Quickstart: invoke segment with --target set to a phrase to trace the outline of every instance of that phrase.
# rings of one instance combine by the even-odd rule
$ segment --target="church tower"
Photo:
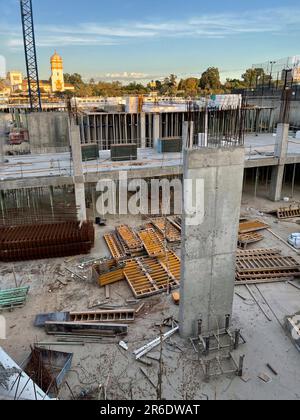
[[[51,82],[52,92],[63,92],[65,89],[64,84],[63,65],[63,61],[61,57],[55,52],[50,59],[51,67]]]

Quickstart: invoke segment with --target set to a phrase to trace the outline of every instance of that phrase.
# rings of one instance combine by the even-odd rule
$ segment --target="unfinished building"
[[[220,399],[254,397],[277,398],[283,391],[276,378],[279,374],[285,386],[284,399],[299,398],[294,371],[299,372],[299,355],[293,344],[298,330],[295,314],[299,309],[299,251],[287,242],[288,235],[296,233],[299,210],[300,142],[289,130],[289,94],[283,97],[276,132],[273,136],[274,121],[269,127],[269,133],[251,132],[257,112],[242,103],[239,95],[229,103],[200,106],[196,103],[179,104],[183,109],[148,107],[132,112],[110,112],[74,111],[58,113],[24,114],[14,111],[13,119],[23,124],[28,117],[29,143],[22,153],[22,145],[10,145],[2,128],[2,151],[0,171],[0,308],[15,310],[7,315],[9,333],[2,346],[18,360],[24,359],[24,345],[32,352],[24,372],[48,395],[65,399],[85,397],[105,399],[132,398],[165,399],[214,399],[214,386]],[[76,360],[80,379],[83,371],[89,380],[79,381],[70,371],[65,382],[55,376],[48,355],[40,349],[52,350],[59,346],[65,351],[62,368],[65,374]],[[175,181],[183,182],[181,212],[177,208]],[[171,185],[168,197],[164,197],[164,180]],[[18,378],[23,367],[16,367],[11,376]],[[282,361],[281,354],[290,351],[289,362]],[[289,320],[289,332],[283,331],[286,316]],[[233,386],[229,392],[226,386],[227,374]],[[42,373],[49,379],[46,384],[39,380]],[[95,371],[100,374],[102,387],[94,376]],[[26,303],[28,298],[37,303],[32,307]],[[105,214],[103,208],[116,210]],[[187,180],[191,181],[191,188],[186,188]],[[158,199],[154,207],[154,191]],[[277,303],[285,301],[285,309]],[[285,333],[293,337],[287,342]],[[276,342],[278,352],[272,354]],[[127,368],[126,378],[120,374]],[[28,332],[25,338],[21,328]]]

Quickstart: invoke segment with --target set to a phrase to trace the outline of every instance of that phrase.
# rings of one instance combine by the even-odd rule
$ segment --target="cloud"
[[[171,21],[153,20],[147,20],[139,22],[133,21],[125,21],[105,23],[101,22],[87,22],[71,25],[40,25],[36,24],[36,42],[39,47],[78,46],[108,46],[132,43],[140,40],[168,38],[194,38],[221,39],[232,37],[256,34],[265,34],[300,33],[300,7],[295,8],[280,7],[282,8],[264,9],[239,13],[223,13],[198,15],[188,18]],[[0,35],[7,46],[14,49],[22,47],[22,36],[20,28],[0,24]]]

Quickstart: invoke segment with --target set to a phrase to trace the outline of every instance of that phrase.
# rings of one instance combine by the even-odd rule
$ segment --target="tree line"
[[[204,95],[230,93],[237,89],[251,89],[261,85],[277,86],[278,87],[282,85],[283,81],[274,81],[270,75],[266,74],[262,68],[251,68],[247,69],[240,79],[226,79],[225,83],[221,82],[219,69],[216,67],[210,67],[203,72],[200,78],[192,77],[184,79],[179,79],[175,74],[171,74],[163,80],[152,80],[146,86],[141,83],[134,82],[124,85],[118,81],[109,82],[105,81],[96,81],[91,78],[89,82],[85,82],[80,74],[76,73],[72,74],[66,73],[64,75],[65,82],[73,85],[75,89],[75,95],[80,97],[95,96],[113,97],[134,94],[141,95],[156,92],[160,95],[173,96],[192,98],[200,95]],[[67,91],[61,96],[74,95],[74,91]],[[0,90],[2,85],[0,79]]]

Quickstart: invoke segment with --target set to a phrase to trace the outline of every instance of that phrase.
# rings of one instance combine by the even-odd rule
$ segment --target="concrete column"
[[[153,148],[156,149],[157,149],[157,144],[160,137],[160,115],[159,113],[155,113],[153,117]]]
[[[4,150],[5,132],[5,121],[4,117],[0,116],[0,164],[2,163],[3,165],[4,161]]]
[[[184,180],[193,179],[193,189],[186,190],[187,181],[185,181],[182,231],[180,311],[179,317],[180,323],[180,332],[183,337],[196,337],[198,320],[202,320],[203,333],[225,327],[225,315],[232,313],[235,277],[235,258],[242,191],[242,185],[244,166],[244,148],[219,149],[201,148],[201,149],[184,150]],[[203,205],[197,210],[205,216],[196,225],[192,224],[186,206],[189,197],[194,203],[198,198]],[[195,187],[196,180],[200,180],[200,192]]]
[[[141,148],[146,148],[146,117],[145,113],[140,113],[140,128],[141,144]]]
[[[188,139],[189,133],[189,122],[185,121],[183,121],[182,126],[182,141],[183,149],[188,148],[188,143],[189,137]]]
[[[278,123],[277,127],[277,131],[275,148],[274,152],[275,158],[279,158],[279,164],[273,167],[271,176],[270,193],[270,199],[273,201],[280,201],[282,194],[282,188],[284,169],[287,154],[288,146],[288,140],[289,124]]]
[[[80,137],[80,130],[79,126],[76,126],[73,121],[70,124],[70,141],[72,153],[73,165],[73,173],[75,189],[75,201],[78,208],[78,220],[82,222],[87,220],[86,207],[84,178],[82,162],[82,157]]]

